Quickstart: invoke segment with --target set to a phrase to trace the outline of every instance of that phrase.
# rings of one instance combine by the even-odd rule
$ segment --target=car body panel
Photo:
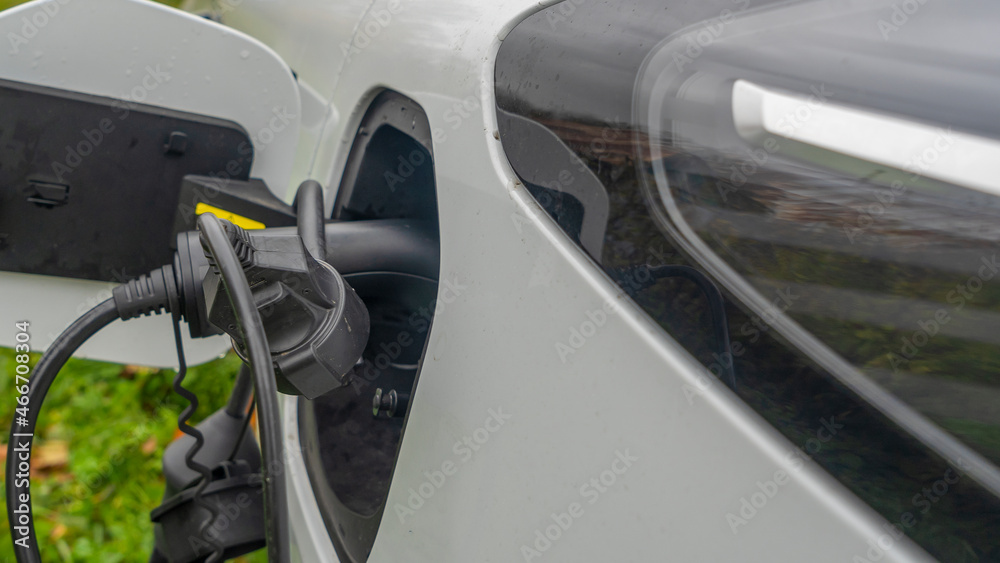
[[[146,102],[234,120],[252,133],[267,126],[275,107],[287,107],[297,122],[258,147],[257,176],[263,176],[279,197],[302,178],[317,178],[326,188],[330,207],[366,109],[386,89],[408,97],[424,110],[431,130],[440,232],[439,292],[434,317],[370,561],[710,561],[922,561],[933,559],[817,464],[709,372],[623,292],[588,255],[602,237],[588,235],[585,248],[565,233],[522,184],[501,144],[495,89],[497,51],[516,24],[554,2],[514,0],[471,5],[457,0],[349,0],[345,2],[224,0],[215,9],[225,27],[132,0],[65,4],[50,0],[3,13],[0,31],[20,32],[21,16],[59,7],[29,47],[41,55],[13,57],[0,76],[117,98],[135,84],[131,66],[143,67],[165,53],[177,53],[188,75],[155,91]],[[109,294],[107,283],[0,273],[4,291],[27,297],[19,304],[4,301],[3,318],[32,318],[36,347],[45,347],[66,324]],[[281,399],[286,455],[281,471],[288,484],[292,553],[298,561],[338,562],[334,545],[303,460],[297,396]],[[153,317],[110,329],[80,351],[83,356],[154,365],[172,365],[169,319]],[[193,363],[217,355],[229,343],[219,338],[186,344]],[[80,21],[93,22],[94,50],[71,54],[68,46],[81,43]],[[818,437],[835,423],[820,418],[813,429]],[[132,13],[127,34],[114,20]],[[145,51],[121,51],[124,41],[144,46]],[[583,1],[568,0],[566,18]]]
[[[441,231],[441,294],[426,356],[412,402],[384,516],[370,561],[441,561],[534,560],[530,548],[555,560],[845,560],[864,555],[883,534],[885,521],[811,462],[799,466],[794,447],[721,385],[705,384],[705,372],[679,346],[624,297],[533,201],[510,168],[494,134],[497,128],[493,94],[493,65],[502,36],[539,5],[523,2],[471,6],[449,1],[407,3],[369,45],[346,62],[331,102],[344,115],[359,116],[378,89],[389,88],[410,97],[424,107],[433,131]],[[312,173],[335,185],[357,122],[353,117],[329,131],[319,147]],[[781,469],[794,477],[734,532],[728,519]],[[548,547],[537,539],[575,502],[581,511]],[[884,554],[888,561],[924,560],[927,555],[903,538]],[[638,458],[601,494],[589,481],[622,466],[621,456]],[[475,452],[461,440],[484,438]],[[375,2],[368,13],[390,9],[386,2]],[[685,395],[685,387],[699,389],[695,396]]]

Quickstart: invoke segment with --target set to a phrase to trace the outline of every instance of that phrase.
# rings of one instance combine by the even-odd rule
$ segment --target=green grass
[[[146,560],[153,544],[149,511],[161,502],[164,484],[160,469],[161,453],[174,436],[177,416],[187,403],[172,391],[173,371],[74,359],[69,361],[50,390],[40,415],[33,460],[50,459],[51,466],[33,470],[32,495],[36,527],[43,561],[117,562]],[[194,420],[199,420],[224,405],[240,362],[233,354],[189,370],[184,385],[196,393],[201,403]],[[0,389],[12,390],[15,362],[13,350],[0,349]],[[5,442],[13,413],[14,395],[12,391],[2,398],[9,404],[0,409],[0,424]],[[13,558],[9,525],[4,517],[0,530],[0,559]],[[255,555],[253,560],[264,561],[263,554]],[[32,355],[32,366],[39,356]]]

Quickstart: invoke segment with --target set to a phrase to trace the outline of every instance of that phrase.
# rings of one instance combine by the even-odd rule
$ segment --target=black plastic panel
[[[171,261],[175,217],[182,178],[189,174],[210,175],[241,180],[248,179],[254,153],[248,135],[238,124],[220,119],[38,86],[0,80],[0,270],[107,281],[124,281]]]
[[[424,220],[437,226],[437,204],[432,160],[431,132],[422,108],[412,100],[392,91],[384,91],[374,99],[360,126],[345,167],[344,173],[333,211],[333,218],[342,220],[401,218]]]

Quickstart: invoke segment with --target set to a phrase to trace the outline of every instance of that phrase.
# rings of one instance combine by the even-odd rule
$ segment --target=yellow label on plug
[[[207,204],[200,201],[196,206],[195,212],[197,216],[206,213],[212,213],[218,218],[227,220],[236,225],[247,230],[258,229],[262,229],[266,227],[263,223],[242,216]]]

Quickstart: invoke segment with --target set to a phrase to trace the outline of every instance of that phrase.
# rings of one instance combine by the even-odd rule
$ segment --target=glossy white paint
[[[205,19],[157,4],[138,0],[40,0],[4,11],[0,19],[0,35],[7,44],[0,54],[0,78],[36,84],[229,119],[243,126],[254,142],[255,155],[252,176],[263,178],[279,197],[284,197],[291,176],[299,135],[300,105],[298,88],[286,64],[272,50],[256,39]],[[39,351],[47,348],[55,337],[84,311],[110,295],[109,288],[114,284],[0,272],[0,287],[8,298],[0,299],[0,318],[32,321],[32,348]],[[112,325],[81,348],[78,356],[121,362],[161,366],[177,365],[170,319],[155,316]],[[228,338],[219,337],[196,341],[185,341],[188,362],[197,364],[222,354],[229,346]],[[0,331],[0,345],[13,345],[13,331]],[[280,112],[286,122],[275,119]]]
[[[317,150],[311,174],[335,186],[359,118],[375,91],[387,87],[411,97],[423,106],[436,133],[434,147],[441,219],[442,279],[453,287],[436,316],[383,519],[370,561],[847,561],[867,555],[871,542],[883,538],[885,521],[815,465],[793,466],[794,447],[725,388],[719,385],[655,324],[628,302],[551,221],[517,183],[494,136],[493,61],[503,35],[526,14],[539,8],[535,2],[495,2],[472,6],[451,0],[407,1],[385,29],[339,71],[330,106],[350,118],[330,124]],[[735,534],[727,518],[781,469],[793,475]],[[582,510],[539,557],[524,553],[553,523],[552,514],[567,513],[575,501]],[[907,540],[893,542],[882,561],[918,561],[928,557]],[[604,492],[586,484],[616,469],[623,471]],[[589,332],[588,321],[595,329],[577,349],[569,343],[573,331]],[[423,486],[427,498],[416,509],[407,502]],[[466,453],[465,438],[481,438],[478,451]],[[511,417],[501,425],[488,419],[501,411]],[[388,2],[376,1],[367,14],[389,8]],[[627,453],[636,458],[628,468],[618,460]],[[437,471],[450,473],[439,488]],[[288,29],[280,20],[273,29]]]
[[[297,397],[281,396],[282,423],[285,439],[285,470],[283,476],[286,480],[289,499],[289,516],[290,536],[292,540],[292,556],[295,560],[317,563],[339,563],[332,541],[329,536],[313,494],[310,478],[303,460],[297,421]]]
[[[356,36],[359,44],[363,44],[367,35],[373,31],[377,34],[385,27],[380,24],[366,32],[357,28],[371,5],[370,0],[309,0],[301,2],[281,2],[273,0],[224,0],[213,4],[212,10],[224,23],[260,39],[274,49],[297,74],[303,97],[303,122],[288,196],[289,202],[294,195],[294,186],[309,178],[316,156],[314,149],[324,138],[331,138],[331,128],[335,128],[342,118],[337,108],[329,103],[330,97],[336,87],[342,68],[357,49],[350,39]],[[333,199],[326,197],[328,208],[332,207]]]

